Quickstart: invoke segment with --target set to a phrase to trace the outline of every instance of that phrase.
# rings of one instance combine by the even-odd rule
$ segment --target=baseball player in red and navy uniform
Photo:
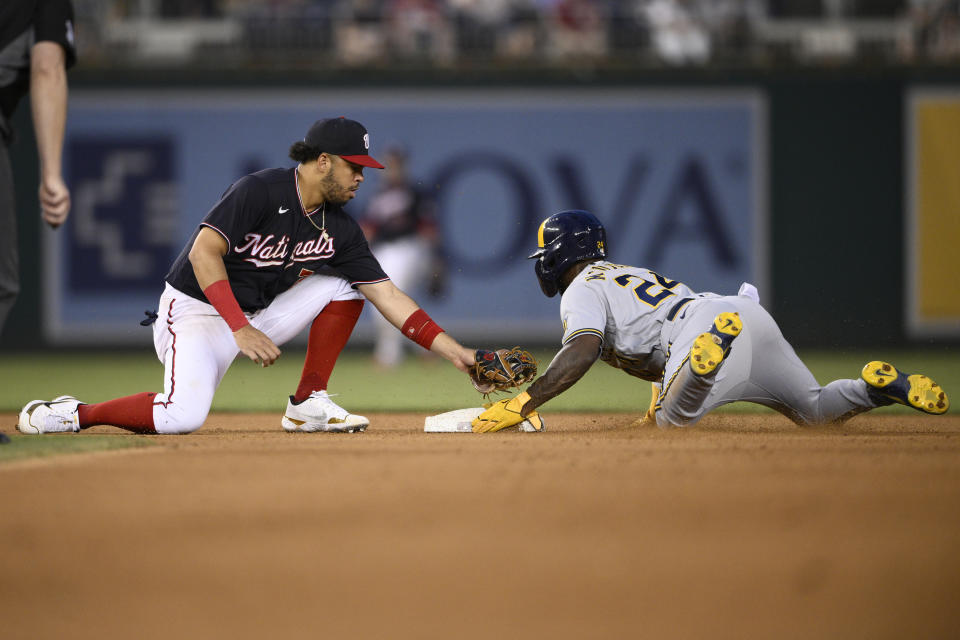
[[[384,168],[369,153],[369,133],[360,123],[343,117],[316,121],[303,140],[292,145],[289,152],[297,167],[265,170],[245,176],[232,185],[208,213],[167,274],[154,329],[154,346],[165,368],[163,393],[146,392],[95,404],[85,404],[70,396],[29,402],[21,412],[18,427],[22,433],[77,431],[95,425],[111,425],[135,432],[182,434],[199,429],[207,417],[215,390],[238,352],[266,367],[280,357],[280,346],[310,325],[307,353],[299,386],[290,399],[280,424],[288,431],[362,432],[370,423],[365,417],[349,413],[330,399],[326,386],[337,358],[353,330],[366,299],[409,339],[449,360],[464,373],[475,363],[475,353],[447,335],[415,302],[392,283],[370,251],[359,225],[341,207],[354,198],[363,180],[364,168]]]

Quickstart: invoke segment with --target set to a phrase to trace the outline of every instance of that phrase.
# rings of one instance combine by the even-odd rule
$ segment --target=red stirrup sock
[[[156,433],[153,418],[153,400],[157,393],[144,392],[96,404],[82,404],[78,406],[78,416],[81,429],[97,425],[108,425],[118,427],[135,433]]]
[[[337,359],[346,344],[360,316],[364,304],[363,300],[331,301],[318,315],[313,322],[310,330],[306,355],[300,382],[293,399],[297,403],[302,402],[314,391],[325,390]]]

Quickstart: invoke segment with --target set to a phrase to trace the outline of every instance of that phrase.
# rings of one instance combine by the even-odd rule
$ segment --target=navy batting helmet
[[[550,298],[566,289],[561,283],[562,276],[569,268],[580,261],[606,257],[606,233],[604,227],[594,215],[586,211],[578,210],[567,210],[555,214],[542,221],[538,231],[538,250],[528,258],[536,258],[535,271],[544,294]]]

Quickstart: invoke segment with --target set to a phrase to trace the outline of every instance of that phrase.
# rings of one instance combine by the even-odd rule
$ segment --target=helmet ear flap
[[[557,262],[555,252],[550,251],[545,253],[537,262],[539,268],[542,273],[552,272]]]
[[[541,256],[535,263],[535,270],[542,292],[548,297],[554,297],[558,292],[558,286],[556,282],[545,274],[543,262],[546,256]]]

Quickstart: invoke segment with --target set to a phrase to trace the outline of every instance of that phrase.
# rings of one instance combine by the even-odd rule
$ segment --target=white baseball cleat
[[[326,390],[312,392],[310,397],[298,404],[294,404],[293,395],[289,397],[287,408],[281,422],[283,428],[288,431],[353,433],[358,432],[363,432],[369,424],[369,420],[365,417],[349,413],[330,399]]]
[[[77,407],[82,403],[72,396],[60,396],[51,401],[34,400],[30,402],[21,410],[17,427],[18,431],[25,434],[38,434],[62,432],[76,432],[80,431]]]

